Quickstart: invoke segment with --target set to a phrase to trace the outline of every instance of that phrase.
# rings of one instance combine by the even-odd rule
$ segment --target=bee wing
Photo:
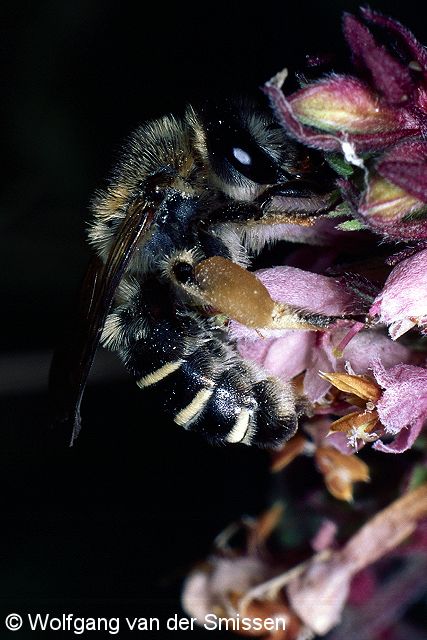
[[[82,285],[77,316],[74,321],[71,338],[65,348],[60,349],[55,352],[51,367],[49,384],[55,422],[66,423],[72,429],[71,446],[79,433],[81,424],[80,407],[83,394],[108,313],[112,304],[117,288],[133,256],[147,237],[153,222],[155,211],[153,205],[146,202],[137,202],[130,207],[114,241],[105,264],[97,257],[91,260]]]

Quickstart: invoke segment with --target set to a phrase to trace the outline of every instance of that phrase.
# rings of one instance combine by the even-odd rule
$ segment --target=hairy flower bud
[[[401,126],[405,124],[399,111],[381,103],[378,97],[366,84],[356,78],[348,76],[332,76],[302,89],[293,95],[289,100],[293,113],[302,123],[326,131],[345,132],[355,134],[375,134],[381,132],[395,132],[397,137],[403,134]]]
[[[374,173],[369,178],[367,188],[357,209],[371,228],[395,238],[427,238],[427,204],[412,195],[399,186],[379,175]]]

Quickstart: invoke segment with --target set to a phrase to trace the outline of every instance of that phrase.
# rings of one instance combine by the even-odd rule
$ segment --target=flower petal
[[[291,330],[287,330],[281,338],[266,340],[259,339],[255,341],[250,339],[242,339],[238,341],[238,350],[241,356],[246,359],[261,365],[265,371],[280,378],[285,381],[288,381],[306,369],[310,362],[310,358],[313,347],[315,343],[315,337],[314,332]]]
[[[319,371],[335,371],[337,360],[334,355],[329,333],[325,332],[324,334],[316,337],[316,347],[312,353],[310,366],[308,367],[304,377],[304,382],[303,386],[305,395],[312,403],[321,402],[324,398],[330,387],[330,383],[324,379],[319,375]]]
[[[385,443],[380,440],[377,441],[372,445],[375,450],[387,453],[402,453],[411,448],[415,442],[423,427],[424,419],[421,419],[410,427],[403,428],[391,443]]]
[[[408,68],[401,64],[398,59],[389,54],[384,46],[377,44],[369,29],[350,14],[345,14],[343,22],[344,34],[352,50],[357,66],[367,68],[370,72],[375,89],[381,93],[389,103],[401,103],[407,101],[409,97],[415,90],[415,86]]]
[[[371,309],[371,313],[378,314],[381,322],[389,325],[389,333],[394,340],[414,326],[425,326],[427,322],[427,250],[423,250],[399,263],[392,271],[387,279],[381,294],[377,297]]]
[[[374,376],[384,390],[381,398],[376,405],[380,421],[389,435],[399,435],[398,439],[390,445],[376,443],[375,448],[383,451],[394,452],[401,452],[412,446],[427,418],[427,369],[413,365],[399,364],[387,370],[378,361],[374,366]]]
[[[336,279],[288,266],[280,266],[269,269],[265,269],[255,272],[256,276],[264,285],[273,299],[279,302],[291,305],[312,312],[327,315],[344,315],[352,312],[356,307],[358,301],[354,295],[344,289]],[[248,338],[255,340],[259,339],[259,333],[234,321],[230,321],[230,330],[232,337],[239,339]],[[290,330],[262,330],[262,335],[266,337],[283,335],[290,337]]]
[[[296,306],[300,308],[327,315],[343,315],[351,312],[357,302],[354,296],[345,290],[336,279],[288,266],[281,266],[257,271],[256,275],[267,288],[271,296],[280,302]]]
[[[345,361],[349,362],[353,371],[357,374],[366,374],[372,367],[373,362],[380,360],[384,367],[388,368],[399,363],[408,363],[414,360],[414,355],[409,348],[399,343],[392,340],[378,331],[372,329],[361,332],[354,336],[344,350],[343,355]]]
[[[425,79],[427,79],[427,50],[415,37],[412,32],[398,21],[373,10],[368,7],[362,7],[361,11],[365,19],[373,23],[386,28],[389,33],[398,37],[409,55],[414,61],[418,63]]]

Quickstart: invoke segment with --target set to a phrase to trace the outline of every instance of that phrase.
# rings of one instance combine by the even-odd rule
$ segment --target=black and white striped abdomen
[[[291,437],[297,428],[297,419],[294,394],[291,385],[284,385],[275,378],[269,377],[254,365],[241,359],[227,339],[227,335],[223,330],[210,328],[208,321],[190,314],[181,315],[154,323],[143,320],[135,302],[117,309],[108,319],[103,338],[103,343],[118,351],[121,357],[143,391],[148,403],[171,417],[177,425],[202,434],[215,444],[240,442],[264,447],[276,447]]]

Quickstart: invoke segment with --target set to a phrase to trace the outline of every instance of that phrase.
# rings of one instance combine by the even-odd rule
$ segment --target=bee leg
[[[278,302],[272,299],[267,289],[259,279],[252,273],[235,263],[222,257],[214,256],[200,262],[194,266],[194,282],[186,285],[207,304],[214,308],[217,312],[235,320],[246,326],[257,329],[300,329],[317,330],[327,328],[336,318],[301,310],[295,307]]]
[[[293,435],[297,427],[297,417],[294,394],[291,385],[283,385],[276,379],[266,377],[265,372],[248,362],[244,362],[228,342],[226,332],[213,328],[210,321],[180,308],[173,310],[163,309],[159,319],[154,318],[154,311],[162,298],[162,285],[158,282],[153,291],[136,281],[128,291],[127,301],[108,316],[102,342],[118,352],[141,389],[150,391],[149,402],[155,401],[179,426],[202,434],[214,444],[236,443],[253,444],[263,447],[277,447]]]

